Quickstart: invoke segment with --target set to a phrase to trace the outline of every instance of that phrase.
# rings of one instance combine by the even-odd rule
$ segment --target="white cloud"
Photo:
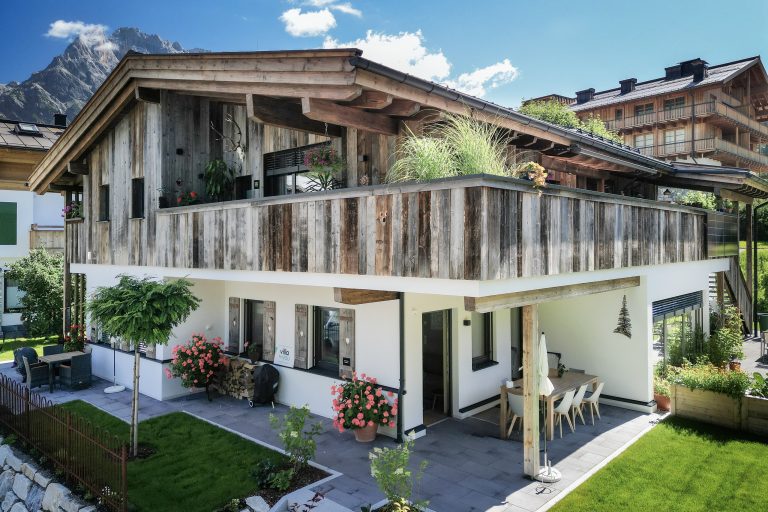
[[[72,40],[77,37],[84,43],[98,50],[107,50],[114,49],[115,45],[107,40],[106,35],[107,26],[100,24],[91,24],[80,21],[73,21],[57,20],[50,24],[48,32],[44,35],[48,37]]]
[[[301,8],[292,8],[282,13],[279,19],[284,22],[286,32],[295,37],[306,37],[323,35],[336,26],[336,20],[333,14],[327,8],[317,11],[312,11],[302,12]]]
[[[350,15],[358,17],[362,17],[362,11],[352,6],[348,1],[347,3],[334,4],[330,5],[331,9]]]
[[[441,83],[474,96],[483,97],[487,91],[514,80],[520,74],[508,59],[461,74],[457,77],[451,77],[452,64],[441,50],[431,51],[425,46],[425,40],[421,31],[392,34],[377,33],[369,30],[365,37],[344,43],[326,36],[323,44],[324,48],[354,47],[363,50],[364,57],[421,78]]]
[[[334,3],[338,0],[307,0],[304,5],[307,5],[318,8],[329,6],[329,5]]]

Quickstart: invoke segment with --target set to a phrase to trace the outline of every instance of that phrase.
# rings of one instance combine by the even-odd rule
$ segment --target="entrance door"
[[[422,314],[422,345],[424,422],[427,426],[451,415],[451,398],[450,394],[451,386],[450,374],[451,318],[450,310],[442,310]]]

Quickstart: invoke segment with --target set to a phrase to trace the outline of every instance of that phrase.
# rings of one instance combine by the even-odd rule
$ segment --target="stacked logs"
[[[240,399],[245,398],[249,398],[253,395],[254,388],[252,374],[256,365],[237,358],[231,358],[229,363],[214,384],[214,386],[219,393]]]

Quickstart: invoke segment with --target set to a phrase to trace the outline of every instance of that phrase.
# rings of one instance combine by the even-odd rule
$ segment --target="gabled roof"
[[[26,122],[22,121],[6,120],[0,119],[0,148],[10,148],[34,150],[47,151],[64,131],[64,127]],[[18,127],[19,123],[34,125],[38,128],[39,135],[27,135],[19,132]]]
[[[638,100],[643,98],[672,93],[679,91],[685,91],[704,86],[726,82],[754,65],[761,64],[760,56],[756,56],[708,67],[708,75],[698,82],[690,75],[675,79],[667,79],[663,77],[637,83],[634,91],[622,95],[619,87],[595,93],[592,100],[582,103],[570,105],[572,110],[577,111],[588,110],[614,104]]]

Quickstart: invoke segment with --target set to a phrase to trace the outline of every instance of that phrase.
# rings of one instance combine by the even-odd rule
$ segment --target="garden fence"
[[[93,425],[87,420],[60,407],[16,381],[4,375],[0,375],[0,423],[53,464],[56,471],[69,485],[81,488],[96,498],[101,505],[116,512],[124,512],[127,508],[127,464],[128,452],[126,444],[113,435]]]

